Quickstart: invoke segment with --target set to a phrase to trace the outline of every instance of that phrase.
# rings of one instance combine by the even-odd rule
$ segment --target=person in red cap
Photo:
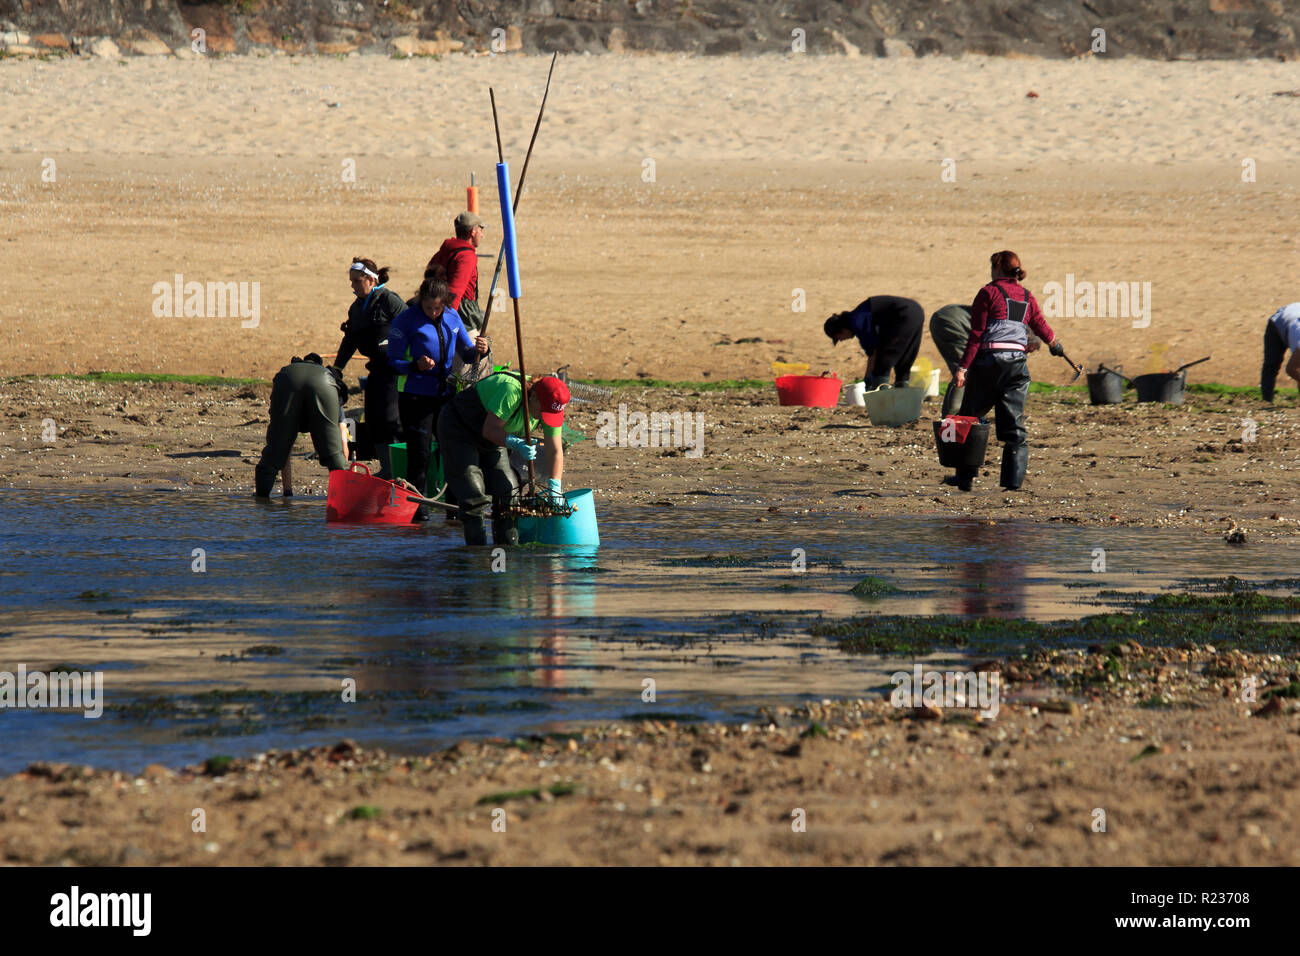
[[[571,397],[566,383],[550,375],[530,382],[528,404],[530,433],[543,435],[529,442],[524,439],[523,381],[519,373],[506,371],[491,375],[462,391],[444,407],[438,419],[437,434],[447,481],[459,504],[466,545],[487,545],[486,512],[492,504],[494,545],[518,544],[516,523],[507,510],[519,486],[508,456],[511,449],[528,461],[536,460],[542,452],[537,475],[544,483],[544,493],[562,504],[565,500],[561,488],[564,460],[562,433],[564,411]]]

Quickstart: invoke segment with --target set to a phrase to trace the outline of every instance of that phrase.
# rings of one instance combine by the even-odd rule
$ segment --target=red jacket
[[[1032,294],[1014,279],[1001,278],[984,286],[977,295],[972,306],[970,336],[958,367],[968,371],[981,347],[989,347],[995,341],[1010,341],[1023,345],[1026,327],[1046,343],[1051,343],[1055,337]],[[1007,304],[1004,295],[1017,302],[1026,303],[1024,326],[1016,322],[1013,334],[1007,334],[1009,324]],[[992,338],[986,344],[986,332],[992,332]]]
[[[452,301],[446,305],[458,310],[463,296],[477,302],[478,298],[478,277],[477,254],[475,248],[470,241],[448,237],[430,260],[426,270],[436,265],[442,266],[446,270],[448,283],[452,296]]]

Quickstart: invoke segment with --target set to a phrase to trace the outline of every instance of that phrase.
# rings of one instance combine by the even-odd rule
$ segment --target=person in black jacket
[[[402,298],[386,286],[389,268],[378,268],[371,259],[355,257],[349,269],[349,277],[355,299],[348,312],[348,318],[340,327],[344,335],[333,365],[341,371],[357,351],[368,359],[364,403],[365,422],[380,464],[379,478],[392,479],[389,444],[400,440],[401,432],[396,373],[389,366],[386,358],[388,331],[392,320],[406,308]]]
[[[925,318],[922,307],[914,300],[897,296],[877,295],[866,299],[851,311],[836,313],[824,322],[824,333],[835,343],[856,337],[868,358],[864,380],[867,390],[888,383],[892,369],[895,387],[905,387],[909,384],[911,369],[919,353]]]

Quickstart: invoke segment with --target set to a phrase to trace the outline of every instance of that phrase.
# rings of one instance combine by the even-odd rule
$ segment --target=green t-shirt
[[[524,431],[522,408],[522,384],[517,373],[496,373],[480,381],[476,386],[478,397],[487,411],[503,421],[507,434],[523,437]],[[545,437],[558,439],[562,433],[560,427],[545,426]],[[534,435],[542,430],[541,422],[530,416],[530,427]]]

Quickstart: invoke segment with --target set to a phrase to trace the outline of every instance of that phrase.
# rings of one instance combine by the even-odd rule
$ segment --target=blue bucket
[[[580,489],[566,493],[567,503],[575,510],[568,517],[520,517],[518,524],[519,539],[522,544],[533,543],[563,546],[598,546],[600,542],[592,489]]]

